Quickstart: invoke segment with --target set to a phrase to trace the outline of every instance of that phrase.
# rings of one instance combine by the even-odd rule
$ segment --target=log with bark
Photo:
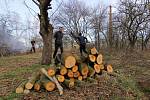
[[[88,66],[86,63],[81,63],[79,66],[79,70],[80,72],[83,76],[88,74],[89,71]]]
[[[113,71],[113,69],[111,65],[110,64],[106,65],[108,64],[104,65],[104,69],[109,73],[112,73]]]
[[[88,66],[89,71],[88,75],[89,77],[93,77],[94,76],[96,72],[92,67]]]
[[[94,47],[90,50],[91,54],[93,54],[94,55],[98,53],[97,49]]]
[[[61,96],[63,93],[63,87],[60,85],[55,76],[53,76],[53,79],[55,83],[56,84],[60,94]]]
[[[25,94],[26,94],[30,93],[30,90],[28,89],[26,89],[22,92]]]
[[[16,89],[16,93],[23,93],[24,92],[25,84],[28,82],[25,81],[20,84],[19,85]]]
[[[78,78],[80,76],[80,72],[78,71],[73,73],[74,78]]]
[[[47,78],[43,79],[41,81],[44,87],[47,91],[53,91],[55,88],[56,87],[54,82],[51,81]]]
[[[96,56],[94,55],[89,55],[89,59],[91,62],[95,62],[96,60]]]
[[[78,66],[76,65],[72,67],[72,72],[77,72],[78,70]]]
[[[97,57],[96,62],[97,60],[97,64],[102,64],[103,60],[102,58],[103,58],[102,54],[99,54]]]
[[[48,91],[52,91],[57,87],[61,96],[63,93],[63,87],[61,86],[62,85],[68,87],[68,88],[72,88],[76,85],[80,84],[81,83],[88,82],[97,83],[97,80],[102,81],[108,80],[112,75],[114,76],[117,74],[113,74],[113,69],[111,65],[106,65],[108,64],[103,65],[103,56],[97,52],[96,48],[92,48],[89,55],[83,59],[75,54],[72,54],[68,56],[66,54],[63,58],[62,56],[62,61],[61,61],[63,65],[59,65],[59,70],[54,63],[46,70],[45,68],[41,68],[39,72],[37,71],[35,71],[27,82],[22,82],[16,89],[16,93],[24,93],[26,94],[30,92],[30,89],[32,89],[34,85],[34,90],[37,91],[38,91],[43,87]],[[61,83],[61,85],[59,84]]]
[[[96,64],[94,64],[94,68],[96,73],[100,73],[101,70],[100,65]]]
[[[61,67],[60,70],[60,74],[62,75],[66,75],[67,73],[67,68],[65,67]]]
[[[55,76],[51,77],[47,74],[47,71],[43,68],[41,68],[40,71],[47,77],[56,84],[57,87],[60,93],[61,96],[63,93],[63,87],[60,85]]]
[[[64,63],[66,68],[73,68],[71,67],[75,66],[76,62],[76,60],[74,56],[68,56],[63,58],[66,58],[64,59]]]
[[[65,79],[65,81],[63,83],[66,87],[71,88],[73,88],[75,85],[75,81],[72,79]]]
[[[34,85],[34,90],[39,91],[42,85],[41,80],[38,80]]]
[[[74,75],[72,71],[73,70],[68,70],[68,73],[67,74],[69,78],[73,78],[74,76]]]
[[[104,69],[104,65],[102,64],[100,64],[100,69],[103,70]]]
[[[29,79],[27,83],[25,84],[25,88],[28,89],[32,89],[32,88],[34,85],[36,81],[36,80],[40,78],[40,74],[38,70],[36,73],[35,71]]]
[[[63,81],[64,83],[65,77],[63,75],[56,75],[57,80],[62,83]]]
[[[49,67],[47,72],[49,76],[54,76],[56,73],[56,66],[52,65],[54,66],[51,66]]]

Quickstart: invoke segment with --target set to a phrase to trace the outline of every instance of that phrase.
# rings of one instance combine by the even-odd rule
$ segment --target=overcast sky
[[[31,8],[32,8],[37,12],[38,12],[38,8],[37,7],[32,1],[33,0],[0,0],[0,13],[4,13],[8,11],[8,10],[17,12],[23,20],[28,17],[29,18],[34,17],[32,16],[37,14],[33,11],[29,12],[29,8],[28,10],[24,3],[24,1],[25,1],[27,5]],[[112,4],[110,5],[115,5],[118,0],[81,0],[83,1],[88,5],[93,6],[91,7],[98,5],[96,4],[102,3],[108,6],[108,5]],[[55,10],[58,6],[62,0],[52,0],[52,4],[51,2],[53,8],[52,11],[56,11]],[[63,0],[64,2],[68,0]],[[31,15],[31,12],[32,12],[33,15]]]
[[[32,0],[0,0],[0,14],[5,14],[9,12],[7,11],[11,11],[11,12],[13,11],[19,14],[20,17],[19,20],[20,21],[24,23],[25,23],[27,19],[33,20],[34,16],[33,18],[33,14],[35,16],[37,16],[37,14],[39,11],[38,7],[32,2]],[[85,2],[85,4],[91,7],[97,6],[97,5],[101,3],[102,5],[104,4],[106,6],[112,5],[112,6],[116,7],[115,5],[118,0],[81,0]],[[28,34],[24,33],[24,35],[22,35],[23,37],[18,39],[21,39],[19,40],[25,43],[26,45],[27,47],[29,46],[30,48],[30,42],[27,43],[27,45],[26,43],[29,38],[30,41],[31,36],[30,35],[32,34],[26,33]],[[52,8],[54,9],[50,10],[48,11],[50,12],[54,12],[58,6],[61,2],[62,0],[52,0],[51,5],[52,3]],[[24,2],[25,1],[28,6],[33,9],[32,11],[30,8],[30,12],[29,10],[25,5]],[[65,2],[69,0],[63,0],[64,3]],[[37,33],[38,35],[38,32]]]

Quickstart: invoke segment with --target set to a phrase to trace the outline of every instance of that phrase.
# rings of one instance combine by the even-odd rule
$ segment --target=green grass
[[[23,63],[31,60],[39,60],[40,59],[41,54],[38,53],[36,54],[21,55],[21,56],[10,56],[10,57],[2,57],[2,58],[0,58],[0,68],[1,66],[6,66],[6,67],[13,66],[13,65],[16,65],[16,63],[20,62],[19,63]],[[6,65],[7,65],[7,66]]]
[[[22,100],[18,98],[21,98],[22,94],[17,94],[13,92],[14,93],[9,94],[8,96],[2,97],[1,96],[0,100]]]
[[[123,75],[119,74],[117,78],[117,81],[121,89],[125,90],[127,93],[131,94],[135,97],[136,97],[137,100],[142,97],[144,96],[144,94],[140,89],[138,85],[134,79],[130,77],[128,77],[122,74]]]

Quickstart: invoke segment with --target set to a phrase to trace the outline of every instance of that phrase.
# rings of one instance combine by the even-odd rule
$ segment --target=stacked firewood
[[[16,93],[29,93],[31,89],[35,89],[33,90],[38,91],[43,88],[44,89],[48,91],[52,91],[56,89],[57,86],[61,96],[63,93],[63,87],[73,88],[76,84],[85,80],[91,79],[95,80],[96,78],[96,76],[98,76],[102,75],[103,71],[107,72],[108,73],[112,73],[113,71],[112,66],[103,63],[103,58],[102,54],[98,53],[95,47],[91,49],[89,55],[86,57],[81,57],[73,55],[65,56],[63,56],[62,62],[62,66],[60,67],[56,67],[55,64],[51,64],[49,68],[48,69],[42,68],[38,71],[34,72],[28,81],[22,82],[16,89]]]

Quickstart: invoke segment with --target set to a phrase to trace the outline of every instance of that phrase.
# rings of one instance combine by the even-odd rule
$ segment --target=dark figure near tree
[[[59,48],[60,48],[61,52],[61,56],[63,52],[63,40],[62,42],[64,29],[65,28],[61,27],[59,28],[59,32],[58,30],[54,35],[55,41],[55,50],[53,56],[54,59],[56,55]]]
[[[36,52],[35,49],[35,41],[33,40],[32,39],[31,44],[32,46],[30,52],[34,51],[33,52],[35,53]]]
[[[79,41],[80,45],[80,51],[81,57],[83,55],[82,52],[86,53],[87,55],[86,46],[87,38],[81,35],[83,34],[79,33],[79,37],[77,37]]]

